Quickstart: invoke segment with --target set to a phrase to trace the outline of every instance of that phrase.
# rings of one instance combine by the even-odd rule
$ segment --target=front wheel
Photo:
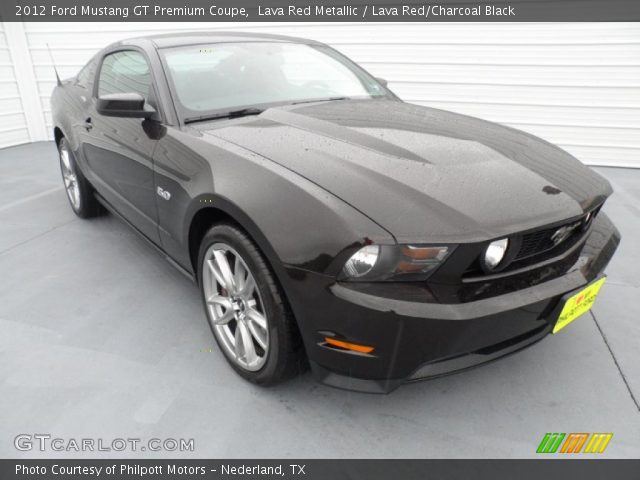
[[[59,157],[62,176],[66,193],[73,211],[78,216],[82,218],[87,218],[99,215],[103,211],[101,206],[93,195],[92,187],[79,169],[73,154],[66,139],[62,138],[58,146]]]
[[[263,385],[275,384],[292,376],[302,369],[302,346],[293,316],[289,310],[273,275],[258,248],[244,232],[231,224],[220,224],[212,227],[204,237],[200,247],[198,265],[198,278],[204,306],[209,324],[216,340],[227,360],[240,375],[251,382]]]

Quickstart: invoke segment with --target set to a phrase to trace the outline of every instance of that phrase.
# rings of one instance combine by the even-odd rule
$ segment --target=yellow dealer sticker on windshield
[[[567,300],[553,329],[552,333],[556,333],[583,314],[590,310],[596,298],[599,291],[607,277],[603,277],[572,296]]]

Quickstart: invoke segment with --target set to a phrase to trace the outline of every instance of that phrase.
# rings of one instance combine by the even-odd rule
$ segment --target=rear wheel
[[[91,186],[77,166],[74,155],[70,148],[66,139],[62,138],[59,143],[58,148],[62,176],[66,193],[70,203],[71,207],[75,214],[82,218],[87,218],[99,215],[103,211],[101,206],[95,198]]]
[[[254,383],[265,385],[277,383],[294,375],[302,369],[302,348],[295,321],[286,304],[274,277],[258,248],[244,232],[231,224],[218,224],[209,230],[201,243],[199,255],[199,282],[207,319],[217,342],[229,363],[241,376]]]

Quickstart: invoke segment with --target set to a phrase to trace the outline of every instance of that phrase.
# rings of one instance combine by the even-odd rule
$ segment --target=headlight
[[[362,248],[351,257],[344,266],[344,273],[351,278],[359,278],[369,273],[375,266],[379,256],[380,247],[376,245],[370,245]]]
[[[368,245],[359,250],[349,258],[343,268],[340,280],[367,281],[410,281],[423,280],[428,277],[449,253],[449,247],[445,246],[386,245]]]
[[[509,243],[509,239],[505,238],[491,242],[485,251],[483,258],[484,267],[488,270],[493,270],[498,267],[504,258],[506,254]]]

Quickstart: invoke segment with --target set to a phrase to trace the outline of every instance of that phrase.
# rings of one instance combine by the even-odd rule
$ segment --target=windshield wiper
[[[257,115],[263,112],[265,110],[253,107],[241,109],[218,113],[193,117],[189,117],[184,119],[184,124],[218,119],[225,118],[235,118],[252,115]]]
[[[350,97],[342,96],[338,96],[336,97],[322,98],[305,100],[293,102],[292,105],[294,105],[308,103],[322,102],[331,101],[350,100],[351,98]]]

